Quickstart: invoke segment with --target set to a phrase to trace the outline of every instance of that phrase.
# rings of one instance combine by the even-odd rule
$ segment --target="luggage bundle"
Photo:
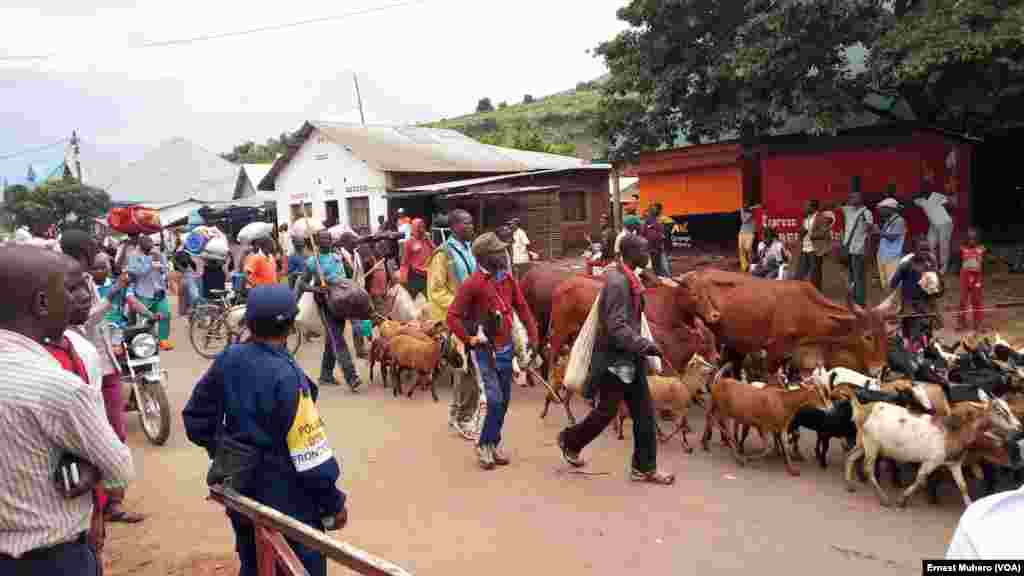
[[[113,230],[130,235],[159,233],[161,229],[159,211],[139,206],[129,206],[127,207],[117,207],[112,209],[108,217],[108,223]]]
[[[210,226],[198,226],[187,236],[184,245],[186,251],[190,254],[211,260],[216,260],[221,261],[226,260],[229,250],[229,246],[226,236],[217,228]]]

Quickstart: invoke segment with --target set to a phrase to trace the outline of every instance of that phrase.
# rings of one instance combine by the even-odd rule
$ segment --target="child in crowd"
[[[933,304],[942,294],[941,280],[937,274],[938,265],[926,238],[920,238],[917,242],[915,252],[907,255],[901,261],[899,267],[891,280],[890,287],[901,289],[903,316],[902,324],[903,336],[910,352],[916,352],[926,347],[932,332],[937,329],[935,322],[937,309]]]
[[[758,244],[758,262],[751,267],[751,271],[754,276],[765,278],[776,278],[782,265],[788,261],[790,256],[777,231],[771,228],[766,228],[764,240]]]
[[[983,297],[982,266],[985,249],[979,242],[979,230],[973,226],[968,229],[966,239],[960,250],[961,261],[960,282],[960,305],[958,325],[958,330],[963,331],[968,329],[968,321],[973,311],[973,324],[976,331],[982,331],[983,311]]]

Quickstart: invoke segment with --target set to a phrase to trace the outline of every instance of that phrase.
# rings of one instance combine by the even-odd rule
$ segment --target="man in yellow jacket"
[[[428,314],[431,321],[446,322],[449,308],[455,300],[455,295],[459,287],[476,269],[477,265],[471,249],[471,241],[474,235],[474,225],[472,217],[466,210],[454,209],[449,215],[449,224],[453,234],[433,252],[427,267],[427,284]],[[449,413],[449,427],[467,440],[474,441],[478,438],[474,419],[479,401],[479,386],[474,375],[468,371],[464,373],[455,373],[453,395]]]

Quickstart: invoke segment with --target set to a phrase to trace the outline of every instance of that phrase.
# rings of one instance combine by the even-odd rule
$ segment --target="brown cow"
[[[547,341],[552,305],[552,299],[558,285],[565,280],[579,273],[567,267],[547,262],[529,263],[529,268],[519,281],[523,295],[533,314],[537,323],[539,340],[538,344],[541,350]]]
[[[551,317],[556,289],[564,281],[573,277],[583,277],[601,283],[601,278],[586,275],[565,265],[548,262],[533,262],[525,265],[526,270],[519,281],[525,299],[536,319],[538,328],[538,349],[544,350],[551,336]],[[646,269],[641,275],[641,281],[648,287],[652,288],[660,285],[660,280]],[[550,378],[553,365],[544,357],[544,375]],[[529,384],[533,385],[532,381],[528,380]]]
[[[686,274],[679,278],[676,302],[683,308],[680,315],[693,313],[700,317],[732,353],[729,359],[739,366],[745,355],[765,350],[768,371],[772,374],[796,346],[817,345],[831,362],[825,362],[826,366],[843,366],[878,377],[887,365],[886,319],[894,312],[888,304],[867,310],[852,302],[846,307],[829,300],[809,283],[801,281],[766,280],[747,275],[715,269],[706,269]]]
[[[663,352],[668,366],[682,370],[695,352],[700,352],[703,357],[716,363],[719,359],[715,335],[696,317],[694,328],[684,322],[674,299],[678,287],[659,286],[645,291],[645,310],[655,341]],[[552,367],[556,366],[558,356],[570,345],[584,323],[603,286],[603,281],[584,276],[574,276],[564,281],[557,287],[553,298],[554,306],[551,313],[551,325],[546,365]],[[548,395],[541,416],[545,418],[552,398]],[[570,422],[574,421],[566,400],[566,409]]]

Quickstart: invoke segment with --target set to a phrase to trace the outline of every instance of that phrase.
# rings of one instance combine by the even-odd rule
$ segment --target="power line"
[[[23,155],[52,148],[65,143],[68,142],[69,138],[65,138],[53,143],[38,147],[23,150],[16,152],[0,155],[0,161],[17,157]]]
[[[314,24],[346,19],[352,17],[425,3],[428,0],[407,0],[386,5],[354,11],[342,14],[313,18],[287,23],[270,25],[244,30],[199,35],[187,38],[145,42],[137,45],[124,47],[123,49],[138,49],[184,45],[200,42],[281,30]],[[46,60],[56,56],[60,53],[48,53],[50,54],[0,56],[0,61],[25,61]]]

